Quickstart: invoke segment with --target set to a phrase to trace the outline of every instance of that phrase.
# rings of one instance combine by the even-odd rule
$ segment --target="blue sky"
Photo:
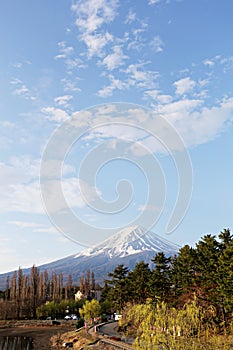
[[[137,116],[133,119],[125,116],[125,123],[135,121],[135,130],[124,125],[118,128],[107,127],[84,134],[82,139],[71,147],[65,159],[61,181],[67,202],[74,213],[93,227],[117,229],[131,224],[140,213],[159,218],[152,227],[153,231],[178,244],[194,244],[206,233],[218,234],[223,228],[232,227],[233,207],[232,164],[233,136],[233,51],[232,42],[233,28],[232,19],[233,1],[201,0],[196,1],[180,0],[140,0],[134,1],[100,0],[56,1],[48,0],[44,2],[27,0],[15,1],[10,0],[0,2],[0,40],[1,44],[0,69],[0,142],[1,148],[0,171],[1,185],[0,214],[0,272],[50,261],[75,253],[83,249],[83,245],[66,238],[53,224],[42,203],[40,188],[40,169],[43,153],[56,128],[65,126],[68,120],[84,120],[89,126],[97,121],[82,110],[96,111],[95,106],[105,106],[105,121],[111,122],[111,108],[114,101],[124,106],[129,103],[157,114],[166,120],[181,139],[189,153],[193,172],[193,191],[188,209],[180,225],[170,234],[166,235],[166,227],[179,191],[177,169],[174,160],[142,135],[137,127],[153,129],[154,125],[149,126]],[[156,158],[161,168],[161,173],[152,167],[150,172],[155,174],[155,184],[159,187],[163,175],[167,195],[162,199],[157,196],[153,205],[145,206],[148,196],[148,178],[139,167],[143,155],[134,148],[134,159],[114,159],[115,145],[123,137],[130,143],[144,144]],[[88,207],[80,192],[80,186],[90,205],[97,194],[106,201],[116,201],[116,184],[125,177],[133,187],[133,195],[127,208],[116,215],[105,215]],[[98,154],[98,145],[106,141],[111,142],[111,158],[97,175],[95,184],[89,182],[88,170],[82,180],[77,170],[93,147]],[[75,241],[91,244],[105,237],[101,234],[83,240],[84,232],[78,232]],[[102,160],[100,155],[94,159]]]

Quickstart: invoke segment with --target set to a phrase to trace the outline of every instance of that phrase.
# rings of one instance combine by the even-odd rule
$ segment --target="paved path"
[[[99,333],[102,334],[109,336],[107,337],[112,337],[119,338],[124,342],[132,345],[134,341],[134,339],[125,337],[121,335],[118,331],[117,333],[117,328],[118,322],[109,322],[109,323],[102,325],[104,326],[99,327]]]

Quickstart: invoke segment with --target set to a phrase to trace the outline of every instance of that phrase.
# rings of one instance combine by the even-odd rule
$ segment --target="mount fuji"
[[[118,232],[104,241],[96,245],[81,252],[53,262],[39,266],[41,272],[45,270],[50,274],[54,271],[58,274],[62,272],[65,282],[68,275],[72,274],[74,284],[79,284],[79,280],[80,276],[84,275],[87,269],[89,269],[94,272],[96,281],[100,283],[107,277],[108,273],[112,271],[117,265],[122,264],[132,270],[137,262],[143,261],[152,265],[151,261],[158,252],[163,252],[167,257],[175,255],[181,247],[159,236],[152,232],[146,230],[141,227],[137,226],[135,227],[128,227]],[[13,272],[0,275],[0,287],[4,285],[7,275],[11,276]],[[29,273],[30,269],[24,269],[23,273]]]

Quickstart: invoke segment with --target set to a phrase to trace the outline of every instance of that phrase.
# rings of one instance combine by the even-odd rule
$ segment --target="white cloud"
[[[22,84],[22,80],[21,80],[17,78],[13,78],[10,82],[10,84],[15,85],[17,85]]]
[[[118,1],[116,0],[79,0],[74,4],[72,5],[71,9],[75,12],[77,16],[76,23],[77,26],[81,31],[90,33],[95,31],[100,28],[103,24],[112,22],[116,16],[116,12]]]
[[[109,42],[113,40],[113,36],[109,32],[101,33],[100,31],[101,27],[105,24],[109,24],[116,18],[117,12],[118,0],[78,0],[71,8],[77,17],[75,22],[81,34],[80,37],[82,41],[86,44],[88,52],[88,57],[90,58],[96,55],[98,56],[102,56],[102,50]]]
[[[107,65],[106,66],[108,70],[113,70],[118,67],[124,65],[125,63],[124,64],[125,59],[130,58],[126,55],[124,55],[124,54],[121,47],[117,45],[112,48],[113,53],[110,54],[106,56],[102,62],[103,65]]]
[[[25,98],[26,99],[34,100],[36,99],[35,96],[32,95],[30,91],[25,84],[22,84],[22,85],[13,91],[13,95],[21,96]]]
[[[126,24],[130,24],[136,20],[136,13],[132,11],[134,10],[130,9],[127,15],[125,22]]]
[[[30,60],[24,60],[20,62],[16,62],[12,64],[12,68],[13,67],[17,69],[20,69],[21,68],[25,65],[30,65],[32,64]]]
[[[226,128],[228,124],[233,122],[233,98],[229,98],[221,101],[218,105],[208,108],[204,106],[203,101],[199,100],[181,100],[164,106],[160,106],[159,111],[167,120],[173,124],[185,142],[188,147],[195,145],[202,144],[214,139]]]
[[[150,45],[154,51],[155,50],[157,52],[161,52],[163,51],[163,47],[164,45],[162,40],[158,35],[154,37],[150,43]]]
[[[17,184],[23,183],[27,183],[29,181],[33,178],[38,177],[39,174],[40,162],[39,160],[34,160],[27,156],[22,156],[20,157],[13,157],[9,160],[8,164],[1,162],[0,165],[0,187],[1,187],[3,191],[7,186],[11,186]]]
[[[201,106],[203,103],[203,101],[201,100],[189,99],[180,99],[182,100],[174,101],[174,102],[163,105],[158,106],[158,111],[164,115],[168,115],[173,116],[174,119],[179,119],[183,117],[183,112],[188,112],[192,111],[197,107]]]
[[[54,99],[54,101],[57,105],[62,106],[67,106],[69,101],[73,99],[73,96],[69,95],[62,95],[64,96],[59,96]]]
[[[20,159],[16,159],[9,165],[0,162],[0,188],[1,192],[0,205],[0,209],[2,213],[9,212],[45,214],[45,210],[42,202],[41,193],[41,188],[39,182],[39,161],[32,161],[31,165],[22,160],[22,165],[19,164]],[[84,181],[71,176],[70,178],[62,178],[59,180],[52,180],[47,183],[47,191],[54,193],[54,197],[52,197],[52,203],[51,207],[53,212],[64,209],[64,202],[59,199],[56,191],[57,185],[62,186],[65,197],[67,201],[72,208],[83,208],[87,205],[82,196],[80,190],[80,186],[85,193],[86,200],[90,201],[99,193],[96,189],[90,186]],[[7,223],[24,228],[39,228],[44,226],[36,223],[12,220]],[[66,175],[74,170],[72,166],[66,165],[64,168],[63,175]],[[52,168],[52,163],[48,170]]]
[[[12,185],[6,188],[4,192],[2,193],[2,197],[0,201],[0,207],[2,212],[12,212],[29,213],[44,214],[45,212],[41,200],[40,189],[39,182],[37,181],[29,184],[23,184]]]
[[[146,210],[148,211],[155,212],[159,212],[163,209],[161,208],[160,208],[154,205],[148,205],[144,204],[146,205],[141,205],[138,207],[138,211],[143,212]]]
[[[58,44],[59,51],[59,54],[55,56],[55,60],[56,59],[66,58],[74,52],[74,48],[71,46],[67,46],[66,42],[64,41],[60,42]]]
[[[173,84],[176,88],[176,93],[179,95],[183,95],[192,91],[196,85],[196,83],[195,81],[190,79],[190,77],[186,77],[186,78],[181,79],[173,83],[175,84]]]
[[[163,104],[167,104],[172,102],[173,98],[171,95],[163,94],[159,95],[158,95],[157,99],[159,103]]]
[[[226,73],[228,71],[233,69],[233,56],[229,56],[231,57],[228,57],[221,59],[220,63],[224,66],[224,72]]]
[[[155,89],[151,90],[147,90],[144,92],[144,96],[148,97],[146,96],[148,96],[152,98],[153,99],[157,99],[159,92],[159,90]]]
[[[152,98],[152,99],[157,101],[161,104],[167,104],[171,102],[172,102],[173,98],[171,95],[164,94],[160,94],[160,91],[155,89],[156,90],[148,90],[144,92],[144,96]]]
[[[148,0],[148,4],[151,5],[159,4],[160,2],[160,0]]]
[[[154,112],[164,117],[176,130],[188,147],[200,144],[205,143],[217,137],[233,120],[233,98],[226,98],[214,106],[207,108],[203,99],[190,99],[182,97],[174,101],[171,95],[157,95],[157,104],[154,104]],[[134,109],[130,110],[123,115],[119,115],[114,120],[114,111],[110,111],[109,114],[101,114],[101,123],[110,123],[114,121],[124,124],[123,126],[117,125],[117,131],[114,125],[99,129],[89,135],[89,139],[97,140],[109,138],[121,139],[122,137],[127,140],[138,143],[141,139],[143,144],[149,147],[151,143],[149,139],[145,142],[145,138],[141,133],[141,127],[157,135],[161,135],[165,139],[168,132],[164,129],[158,130],[158,124],[155,117],[151,116],[149,112],[145,113],[139,107],[138,112]],[[97,111],[92,114],[87,119],[85,118],[87,125],[95,125],[99,119]],[[151,145],[153,152],[161,151],[161,146],[153,141]],[[176,144],[169,143],[172,149],[176,149]],[[125,123],[134,125],[133,128],[126,125]],[[159,96],[162,102],[159,102]],[[79,120],[85,120],[80,117]]]
[[[15,127],[15,123],[10,122],[6,120],[2,120],[4,121],[0,121],[0,125],[5,128],[11,128]]]
[[[103,49],[107,44],[113,40],[113,36],[110,33],[106,32],[107,33],[91,34],[87,33],[83,34],[81,38],[85,43],[87,47],[88,52],[87,54],[89,58],[91,58],[96,55],[97,56],[101,57],[103,54]]]
[[[80,92],[81,90],[77,85],[77,83],[76,81],[80,80],[77,78],[74,79],[76,80],[72,80],[65,78],[64,77],[61,81],[64,85],[64,91]]]
[[[213,60],[209,59],[205,59],[203,62],[203,64],[207,66],[212,67],[216,64],[215,63]]]
[[[156,87],[156,81],[159,75],[159,73],[155,71],[147,70],[145,68],[145,63],[142,63],[138,64],[132,64],[128,66],[128,67],[125,71],[128,76],[128,85],[131,86],[135,86],[139,88],[143,88],[152,89]]]
[[[12,94],[14,95],[21,96],[28,100],[36,100],[36,98],[28,88],[21,80],[17,78],[13,78],[10,83],[12,85],[16,87],[15,90],[13,90]]]
[[[63,110],[58,108],[50,107],[45,107],[41,109],[42,113],[44,113],[49,121],[53,121],[58,123],[62,123],[63,122],[69,118],[69,116],[66,111]]]
[[[49,226],[51,227],[46,227],[36,228],[32,231],[34,232],[45,233],[56,233],[56,235],[59,231],[53,226]]]
[[[99,97],[108,97],[112,95],[114,90],[122,90],[126,88],[127,88],[127,84],[118,79],[117,79],[112,75],[110,75],[109,77],[110,83],[111,81],[110,85],[106,86],[99,90],[97,94],[98,94]]]
[[[65,63],[67,67],[68,71],[72,71],[74,69],[82,69],[87,67],[87,66],[80,58],[76,58],[72,59],[71,58],[67,58],[65,61]]]
[[[44,225],[37,223],[33,222],[17,221],[8,221],[8,224],[18,226],[16,227],[23,228],[34,228],[43,227]]]

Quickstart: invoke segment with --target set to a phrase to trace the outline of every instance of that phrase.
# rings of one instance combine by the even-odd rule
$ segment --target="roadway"
[[[105,335],[111,338],[121,339],[121,341],[125,342],[132,345],[134,339],[130,338],[127,338],[127,337],[123,335],[118,332],[117,333],[117,328],[118,322],[110,322],[105,324],[104,324],[98,327],[98,330],[99,334],[104,335]]]

